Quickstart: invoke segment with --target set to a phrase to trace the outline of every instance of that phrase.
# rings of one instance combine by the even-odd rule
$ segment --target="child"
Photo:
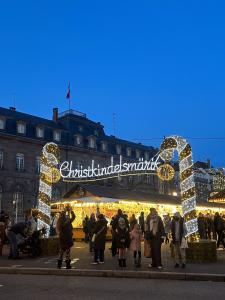
[[[126,255],[126,249],[129,248],[130,240],[129,231],[126,225],[125,219],[121,217],[118,221],[118,225],[115,231],[117,247],[119,256],[118,258],[120,267],[126,267],[126,258],[125,253]]]
[[[130,245],[130,250],[133,251],[134,259],[134,264],[136,267],[140,267],[141,265],[141,246],[142,232],[140,228],[139,224],[135,224],[133,229],[130,233],[131,242]]]

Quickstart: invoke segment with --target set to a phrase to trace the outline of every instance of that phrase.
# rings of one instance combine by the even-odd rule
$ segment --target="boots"
[[[61,269],[62,265],[62,260],[59,259],[58,261],[57,268],[60,269]]]
[[[66,260],[66,269],[71,269],[72,268],[70,262],[71,264],[71,260]]]

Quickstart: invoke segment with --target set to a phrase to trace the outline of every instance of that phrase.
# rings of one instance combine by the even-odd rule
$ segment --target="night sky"
[[[144,143],[148,145],[159,146],[163,137],[172,134],[181,135],[189,139],[193,147],[195,161],[211,158],[213,166],[225,166],[225,17],[225,1],[156,1],[150,0],[96,1],[90,0],[52,1],[48,0],[28,1],[0,1],[0,106],[7,107],[15,105],[17,110],[51,119],[53,107],[59,107],[61,112],[69,107],[65,97],[69,80],[71,84],[72,107],[87,114],[89,118],[104,124],[106,133],[111,135],[115,132],[118,137]],[[113,125],[113,113],[115,113],[115,129]]]

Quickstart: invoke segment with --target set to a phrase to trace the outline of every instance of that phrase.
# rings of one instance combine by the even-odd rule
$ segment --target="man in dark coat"
[[[225,222],[218,212],[216,212],[214,218],[214,222],[215,230],[217,234],[217,248],[221,247],[220,246],[220,243],[222,243],[222,244],[225,249],[225,243],[223,239],[223,232],[225,229]]]
[[[139,217],[139,224],[143,235],[145,229],[145,225],[144,212],[142,211]]]
[[[71,248],[73,245],[73,229],[72,224],[76,217],[74,213],[70,207],[69,208],[65,208],[67,209],[61,213],[57,223],[57,230],[59,234],[60,252],[59,254],[58,265],[59,270],[62,266],[63,256],[65,252],[66,254],[66,267],[67,269],[71,269],[71,267],[70,262],[71,264],[70,253]]]
[[[107,229],[107,223],[108,223],[103,214],[99,214],[97,218],[98,218],[93,232],[94,236],[93,246],[94,248],[94,260],[93,264],[103,264],[104,262],[104,255],[106,239]]]
[[[162,219],[159,217],[157,212],[155,208],[150,208],[150,213],[147,218],[146,222],[148,227],[148,233],[146,237],[150,242],[151,251],[152,259],[152,264],[148,266],[160,269],[162,268],[161,257],[161,246],[166,236]]]
[[[88,221],[88,230],[89,246],[89,251],[92,252],[93,250],[93,244],[92,240],[93,234],[95,228],[96,222],[95,215],[96,214],[92,213]]]

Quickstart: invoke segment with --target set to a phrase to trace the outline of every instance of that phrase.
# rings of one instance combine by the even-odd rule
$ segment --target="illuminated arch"
[[[47,230],[47,235],[49,235],[50,223],[50,217],[51,211],[50,204],[52,197],[52,185],[60,180],[60,175],[58,170],[59,158],[59,148],[57,144],[53,143],[47,143],[43,148],[41,157],[40,162],[40,176],[39,183],[38,206],[38,229],[45,227]]]
[[[164,139],[160,149],[160,156],[162,160],[166,163],[170,162],[172,159],[175,151],[177,151],[179,156],[180,181],[182,208],[183,213],[187,230],[187,235],[193,240],[197,240],[198,236],[198,224],[196,214],[196,192],[193,167],[192,149],[189,143],[183,138],[179,136],[171,136]]]

